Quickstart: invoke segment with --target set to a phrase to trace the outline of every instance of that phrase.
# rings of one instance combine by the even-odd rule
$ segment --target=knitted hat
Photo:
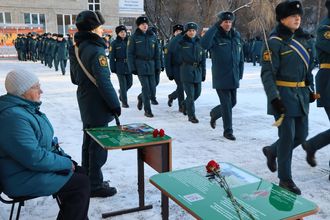
[[[184,29],[183,25],[179,24],[177,24],[173,26],[173,33],[174,33],[178,30],[179,30],[183,31]]]
[[[224,12],[220,12],[217,16],[219,20],[220,24],[221,23],[226,20],[234,21],[235,17],[233,13],[228,11],[222,11]]]
[[[303,9],[302,5],[300,1],[285,1],[278,4],[275,10],[276,10],[276,19],[279,23],[281,19],[297,14],[302,15],[303,13]]]
[[[103,17],[99,11],[95,11],[85,10],[87,11],[83,11],[78,14],[76,20],[76,26],[79,32],[80,31],[89,31],[93,30],[98,27],[104,24],[105,22],[104,18]]]
[[[5,86],[7,93],[18,96],[21,96],[39,81],[38,77],[33,73],[20,69],[16,69],[11,71],[7,74],[5,81]]]
[[[139,25],[145,23],[149,24],[149,19],[145,16],[141,16],[137,18],[136,21],[136,25],[139,26],[141,26]]]
[[[121,31],[123,31],[123,30],[127,32],[127,30],[125,26],[124,25],[120,25],[116,27],[115,30],[117,36]]]

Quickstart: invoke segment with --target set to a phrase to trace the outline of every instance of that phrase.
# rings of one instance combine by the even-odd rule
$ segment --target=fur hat
[[[99,11],[95,11],[85,10],[87,11],[83,11],[78,14],[76,20],[76,26],[79,32],[80,31],[89,31],[93,30],[98,27],[104,24],[105,22],[104,18],[103,17]]]
[[[138,26],[144,23],[145,23],[149,24],[149,19],[145,16],[141,16],[137,18],[136,21],[136,25]]]
[[[125,30],[123,31],[127,32],[127,28],[123,25],[120,25],[116,27],[115,30],[117,36],[121,31]]]
[[[11,71],[7,74],[5,81],[5,86],[7,93],[18,96],[21,96],[33,86],[39,82],[39,80],[37,76],[33,73],[20,69],[16,69]]]
[[[219,20],[220,24],[221,23],[226,20],[234,21],[235,19],[235,17],[233,13],[229,11],[222,11],[224,12],[220,12],[217,16]]]
[[[173,33],[174,33],[178,30],[179,30],[183,31],[184,29],[183,25],[179,24],[177,24],[173,26]]]
[[[291,1],[287,0],[278,4],[275,11],[276,11],[276,19],[279,23],[281,19],[297,14],[302,15],[303,15],[303,9],[302,5],[300,1]]]
[[[188,31],[189,29],[193,29],[197,31],[198,29],[198,25],[194,22],[189,22],[185,24],[185,31]]]

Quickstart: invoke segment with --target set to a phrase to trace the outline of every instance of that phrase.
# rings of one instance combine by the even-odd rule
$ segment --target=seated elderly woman
[[[42,196],[57,195],[61,203],[59,213],[57,219],[74,219],[81,220],[88,219],[88,212],[90,193],[90,185],[88,176],[83,173],[82,169],[73,162],[70,157],[63,152],[53,140],[53,129],[51,124],[44,113],[39,110],[41,104],[40,99],[42,92],[37,75],[23,70],[13,70],[7,74],[5,81],[6,95],[0,96],[0,185],[4,193],[11,197],[32,196]]]

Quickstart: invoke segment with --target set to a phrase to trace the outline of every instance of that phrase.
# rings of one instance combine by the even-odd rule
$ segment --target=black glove
[[[132,71],[131,73],[134,75],[138,75],[137,71]]]
[[[165,71],[164,70],[164,67],[161,67],[161,72]]]
[[[205,76],[202,76],[202,81],[204,82],[206,78]]]
[[[172,76],[168,76],[169,80],[172,80],[170,81],[174,80],[174,76],[170,75]]]
[[[286,112],[285,106],[284,105],[282,101],[280,100],[282,99],[276,98],[272,100],[271,103],[273,108],[278,114],[282,114]]]
[[[120,116],[121,114],[121,107],[116,107],[118,108],[111,109],[111,113],[114,115]]]
[[[116,73],[116,70],[111,70],[112,73]]]
[[[315,102],[316,98],[316,96],[314,92],[310,92],[309,95],[309,102],[311,103]]]

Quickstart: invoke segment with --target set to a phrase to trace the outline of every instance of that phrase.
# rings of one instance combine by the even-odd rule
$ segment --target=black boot
[[[298,195],[301,195],[301,191],[296,185],[293,181],[294,180],[289,179],[291,180],[284,181],[280,180],[279,185],[279,186],[292,192]]]
[[[157,100],[156,99],[152,99],[154,100],[151,100],[151,104],[154,105],[158,105],[159,104]]]
[[[229,133],[226,133],[223,135],[226,139],[234,141],[236,140],[236,138],[233,134]]]
[[[101,184],[103,185],[99,188],[95,190],[92,190],[91,193],[90,197],[100,197],[104,198],[106,197],[110,197],[116,194],[117,192],[116,188],[114,187],[110,187],[109,185],[103,184]]]
[[[145,112],[144,114],[145,116],[151,118],[155,116],[151,113],[153,112]]]
[[[170,94],[168,97],[168,103],[167,103],[169,107],[172,107],[173,101],[175,99],[171,98]]]
[[[302,143],[302,147],[306,152],[306,160],[308,164],[312,167],[315,167],[317,165],[315,157],[315,151],[310,149],[309,148],[306,142],[304,143]]]
[[[122,107],[125,108],[129,108],[129,104],[128,106],[127,102],[122,102]]]
[[[194,116],[190,117],[189,116],[188,120],[193,123],[199,123],[199,120]]]
[[[269,146],[267,146],[262,149],[263,153],[265,156],[267,160],[267,165],[269,169],[271,172],[275,172],[277,169],[276,158],[277,157],[273,155],[269,148]]]
[[[142,101],[142,97],[141,99],[138,95],[138,101],[137,106],[138,110],[142,110],[143,102]]]

